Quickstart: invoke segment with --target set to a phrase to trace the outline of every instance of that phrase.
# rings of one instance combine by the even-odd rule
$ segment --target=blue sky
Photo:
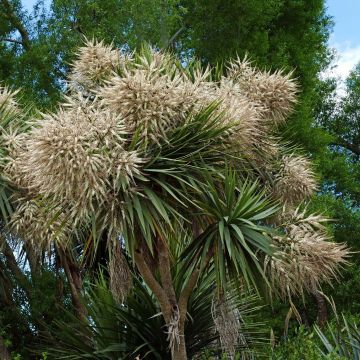
[[[352,43],[353,46],[360,45],[360,26],[359,22],[360,6],[360,0],[327,0],[327,6],[329,14],[334,17],[335,25],[331,40],[335,43],[345,43],[347,42]]]
[[[344,79],[352,68],[360,61],[360,0],[326,0],[327,11],[334,19],[335,24],[333,32],[330,39],[330,45],[337,50],[337,56],[335,62],[336,67],[330,73],[343,79]],[[26,9],[31,10],[36,1],[37,0],[21,0]],[[46,3],[50,3],[50,0],[44,0]]]
[[[327,11],[335,20],[334,30],[330,38],[330,46],[336,49],[337,55],[334,64],[337,66],[329,74],[334,75],[344,80],[353,67],[360,62],[360,23],[359,19],[360,9],[360,0],[327,0]]]
[[[22,3],[25,8],[29,10],[31,10],[33,6],[36,2],[36,0],[22,0]]]

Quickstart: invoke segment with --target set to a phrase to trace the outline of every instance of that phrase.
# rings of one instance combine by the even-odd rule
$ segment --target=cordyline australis
[[[169,53],[156,51],[147,46],[137,53],[125,55],[101,42],[89,41],[80,50],[69,77],[69,93],[55,113],[41,115],[32,121],[26,132],[10,125],[2,132],[2,146],[7,158],[2,169],[16,191],[16,209],[10,223],[11,231],[38,247],[56,247],[60,252],[75,244],[82,244],[84,257],[105,246],[109,250],[110,284],[118,300],[124,299],[129,288],[126,255],[156,298],[166,323],[170,349],[173,359],[187,359],[184,328],[187,317],[187,302],[201,274],[212,268],[216,273],[215,303],[225,309],[232,304],[224,305],[235,283],[256,286],[260,280],[283,296],[319,291],[320,284],[336,278],[339,269],[346,261],[348,251],[345,246],[331,242],[322,223],[323,217],[302,213],[298,207],[306,202],[316,189],[316,182],[308,159],[282,144],[279,128],[286,120],[296,101],[297,84],[281,71],[270,73],[253,68],[247,59],[230,61],[224,76],[216,69],[202,69],[196,60],[185,67]],[[241,337],[237,334],[226,335],[226,319],[215,318],[226,351],[233,353]],[[170,249],[176,246],[176,242],[182,242],[181,264],[174,264]],[[13,95],[3,88],[0,100],[18,111]],[[180,266],[183,285],[180,290],[175,290],[172,268]],[[236,328],[235,312],[215,309],[213,313],[230,315],[229,325]]]

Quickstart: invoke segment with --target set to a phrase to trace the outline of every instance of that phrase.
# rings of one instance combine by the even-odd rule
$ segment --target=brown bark
[[[179,343],[175,344],[172,350],[172,360],[187,360],[185,336],[185,327],[187,312],[188,301],[196,285],[201,272],[200,267],[195,268],[189,277],[177,300],[171,273],[171,265],[169,249],[163,240],[158,239],[157,247],[158,253],[158,267],[160,274],[161,283],[155,278],[155,270],[152,269],[151,264],[148,264],[146,256],[140,246],[135,253],[135,262],[140,273],[143,279],[152,291],[157,299],[159,303],[166,324],[170,324],[174,318],[178,318]],[[206,267],[211,258],[212,254],[210,251],[203,266]]]
[[[186,348],[185,339],[182,339],[182,340],[175,348],[172,354],[172,360],[187,360],[187,355]]]
[[[186,285],[182,291],[179,297],[178,305],[180,318],[179,323],[179,327],[180,343],[175,348],[173,352],[173,360],[182,360],[187,359],[186,347],[185,334],[185,325],[187,313],[188,301],[194,288],[195,288],[197,282],[200,274],[200,269],[197,267],[191,275]]]
[[[31,284],[26,276],[21,270],[17,262],[12,250],[5,237],[3,233],[1,233],[0,236],[0,248],[5,257],[6,261],[6,265],[19,284],[23,289],[26,293],[29,299],[30,297],[30,292],[29,294]]]
[[[11,360],[11,358],[10,354],[5,345],[5,342],[1,335],[0,336],[0,359],[3,360]]]
[[[160,275],[162,286],[165,292],[168,299],[171,303],[172,306],[177,307],[177,303],[175,289],[174,289],[171,271],[170,255],[167,247],[161,239],[159,239],[158,243],[159,263]]]
[[[67,279],[69,283],[72,301],[72,303],[79,319],[84,319],[86,315],[86,309],[81,299],[82,281],[79,268],[76,265],[72,260],[70,256],[66,251],[61,251],[61,260]]]
[[[166,323],[169,323],[171,318],[171,305],[168,299],[164,290],[156,279],[145,260],[144,256],[140,248],[135,251],[135,259],[136,265],[143,279],[150,288],[159,302],[160,307],[162,311]]]
[[[316,290],[313,294],[314,297],[316,301],[317,305],[318,312],[317,313],[317,324],[320,326],[318,327],[323,327],[326,323],[328,319],[328,313],[326,301],[325,297],[319,292],[317,291]]]
[[[161,242],[158,244],[159,258],[159,264],[161,283],[161,285],[156,279],[145,260],[144,256],[139,248],[135,253],[135,261],[138,269],[144,280],[156,297],[159,303],[166,324],[170,324],[173,319],[179,316],[179,328],[180,342],[174,345],[172,352],[172,359],[177,360],[187,360],[184,332],[184,327],[187,309],[183,309],[183,313],[181,315],[175,292],[171,275],[171,268],[169,252],[165,244]]]

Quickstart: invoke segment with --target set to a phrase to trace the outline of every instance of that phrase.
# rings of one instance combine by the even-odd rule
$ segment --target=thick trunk
[[[181,313],[179,307],[176,297],[171,276],[171,272],[169,254],[163,244],[159,246],[159,265],[161,277],[161,284],[155,277],[146,261],[140,248],[135,254],[135,260],[138,268],[144,280],[150,288],[158,300],[162,314],[167,325],[169,325],[176,317],[180,316],[178,323],[179,328],[180,342],[176,342],[173,344],[172,355],[173,360],[187,360],[184,332],[184,326],[186,314],[186,308],[184,313]]]
[[[172,346],[172,360],[186,360],[187,358],[185,335],[185,326],[187,311],[188,301],[200,275],[200,268],[195,269],[187,280],[187,282],[177,299],[171,272],[171,265],[169,249],[163,241],[159,239],[157,246],[158,254],[158,261],[157,266],[159,270],[161,282],[155,277],[155,272],[146,259],[146,249],[144,250],[140,247],[135,253],[135,261],[138,269],[143,279],[152,291],[157,299],[159,303],[162,314],[170,332],[171,326],[169,325],[177,322],[179,338],[171,338],[171,333],[169,336],[170,343]],[[207,265],[211,257],[210,252],[205,263]],[[176,328],[174,333],[176,335]]]
[[[186,344],[183,336],[181,336],[180,340],[181,339],[179,344],[178,345],[174,347],[174,350],[172,354],[172,360],[187,360]],[[184,334],[179,334],[182,335],[183,335]]]

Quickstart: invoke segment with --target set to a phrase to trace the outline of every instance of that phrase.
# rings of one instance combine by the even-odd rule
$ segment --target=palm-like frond
[[[324,357],[333,356],[338,355],[341,359],[356,360],[360,360],[360,330],[355,322],[351,322],[347,320],[344,314],[341,322],[337,317],[337,323],[335,331],[329,326],[328,333],[329,331],[329,335],[327,336],[324,331],[317,326],[315,326],[315,331],[320,339],[323,346],[322,353]]]
[[[52,328],[53,340],[48,339],[41,351],[46,350],[50,359],[115,359],[133,359],[138,355],[143,359],[157,359],[162,360],[171,359],[171,354],[168,346],[165,322],[160,314],[157,302],[147,287],[139,279],[134,278],[136,285],[124,304],[117,303],[108,289],[105,279],[102,275],[96,285],[88,291],[86,298],[88,313],[88,322],[81,321],[70,313],[66,313],[67,321],[57,321]],[[215,328],[213,319],[210,314],[214,298],[214,271],[206,273],[200,280],[198,287],[189,300],[188,317],[185,334],[188,354],[190,358],[197,356],[209,348],[214,355],[221,355],[221,348],[219,342],[219,336]],[[263,329],[265,325],[253,322],[252,317],[253,313],[257,311],[256,303],[259,299],[253,294],[243,294],[233,293],[233,306],[238,310],[240,317],[239,330],[243,341],[238,343],[238,351],[252,352],[252,346],[262,344]]]
[[[263,192],[258,190],[258,185],[245,180],[242,184],[234,172],[228,171],[222,181],[214,181],[209,175],[205,176],[204,183],[199,185],[201,196],[196,202],[200,216],[205,219],[203,233],[189,244],[183,255],[191,265],[199,261],[204,264],[209,253],[213,256],[218,288],[224,287],[229,277],[243,277],[248,284],[256,285],[254,272],[262,273],[260,259],[263,255],[272,253],[271,239],[268,235],[272,230],[260,223],[276,211],[278,207],[266,199]]]

